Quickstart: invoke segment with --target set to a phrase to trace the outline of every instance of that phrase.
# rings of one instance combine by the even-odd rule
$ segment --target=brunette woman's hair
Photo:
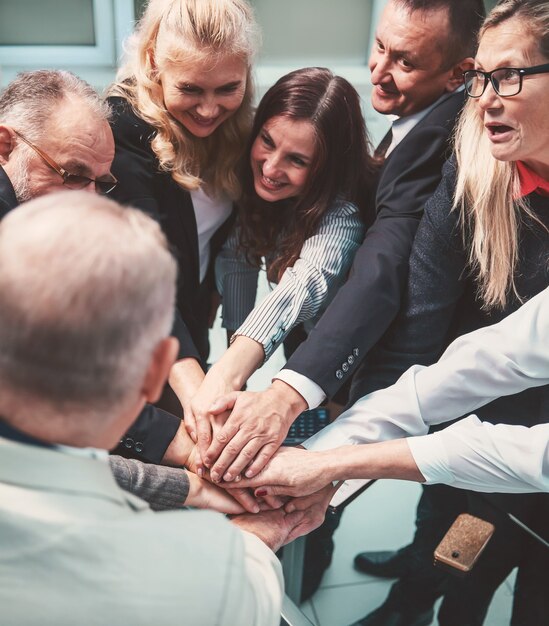
[[[287,267],[291,267],[298,257],[304,241],[315,233],[321,220],[334,203],[337,196],[356,205],[366,221],[371,222],[373,213],[373,199],[378,167],[372,155],[371,147],[361,109],[360,98],[353,86],[345,79],[334,75],[329,69],[312,67],[294,71],[282,77],[266,92],[257,109],[248,148],[248,156],[253,144],[267,121],[279,116],[294,120],[309,121],[314,129],[315,147],[304,190],[299,197],[272,203],[263,200],[255,193],[253,175],[249,159],[243,164],[243,194],[239,209],[240,244],[250,263],[258,267],[263,256],[269,256],[268,276],[271,281],[277,281]]]

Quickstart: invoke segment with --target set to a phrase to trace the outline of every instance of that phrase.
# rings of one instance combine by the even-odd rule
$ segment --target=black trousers
[[[509,519],[500,509],[513,514],[545,539],[549,539],[549,494],[492,494],[481,497],[477,494],[444,486],[429,486],[424,488],[418,507],[415,536],[408,553],[412,561],[410,571],[392,586],[387,602],[394,608],[403,612],[419,612],[429,609],[439,596],[444,595],[438,617],[440,626],[482,626],[494,592],[515,567],[519,568],[516,583],[511,626],[538,626],[549,623],[549,550]],[[433,566],[433,551],[457,515],[465,510],[495,524],[496,530],[486,549],[473,569],[465,578],[459,578]]]

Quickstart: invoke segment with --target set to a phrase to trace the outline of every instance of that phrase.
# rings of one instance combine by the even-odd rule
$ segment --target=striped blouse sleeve
[[[351,203],[337,200],[334,206],[323,218],[316,233],[304,242],[300,255],[293,266],[286,269],[279,283],[250,313],[233,337],[240,335],[248,337],[260,343],[264,347],[265,359],[269,358],[295,325],[301,322],[315,318],[325,307],[346,278],[354,256],[363,239],[364,227],[356,207]]]

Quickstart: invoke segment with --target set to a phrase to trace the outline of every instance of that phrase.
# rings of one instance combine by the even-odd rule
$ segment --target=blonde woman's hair
[[[196,190],[204,183],[216,194],[225,193],[235,200],[240,194],[240,186],[236,173],[236,166],[243,156],[252,121],[253,82],[250,67],[260,41],[259,30],[247,0],[150,0],[142,17],[128,42],[125,61],[117,75],[117,81],[109,90],[108,95],[121,96],[128,100],[137,115],[153,126],[158,131],[151,144],[162,170],[169,173],[178,184],[187,190]],[[196,138],[171,116],[165,107],[160,76],[163,68],[170,64],[187,64],[190,68],[196,61],[214,63],[230,56],[240,57],[247,65],[246,89],[241,107],[208,138]]]
[[[469,263],[477,277],[479,294],[485,309],[505,306],[510,292],[520,300],[515,283],[515,271],[519,256],[519,229],[525,215],[539,222],[524,199],[520,198],[520,183],[515,162],[499,161],[492,156],[488,139],[474,101],[470,99],[466,105],[456,130],[455,144],[458,172],[454,203],[454,209],[459,210],[464,236],[472,240],[469,256]],[[480,39],[487,30],[511,18],[520,19],[538,43],[542,54],[549,59],[549,3],[544,0],[502,0],[486,18],[480,33]]]

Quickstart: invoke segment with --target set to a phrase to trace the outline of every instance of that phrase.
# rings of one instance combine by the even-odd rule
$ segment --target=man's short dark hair
[[[427,12],[441,10],[446,10],[449,18],[449,36],[445,41],[443,53],[445,69],[448,69],[465,58],[475,56],[478,45],[478,34],[486,14],[483,0],[393,0],[399,5],[410,11],[422,11]]]

